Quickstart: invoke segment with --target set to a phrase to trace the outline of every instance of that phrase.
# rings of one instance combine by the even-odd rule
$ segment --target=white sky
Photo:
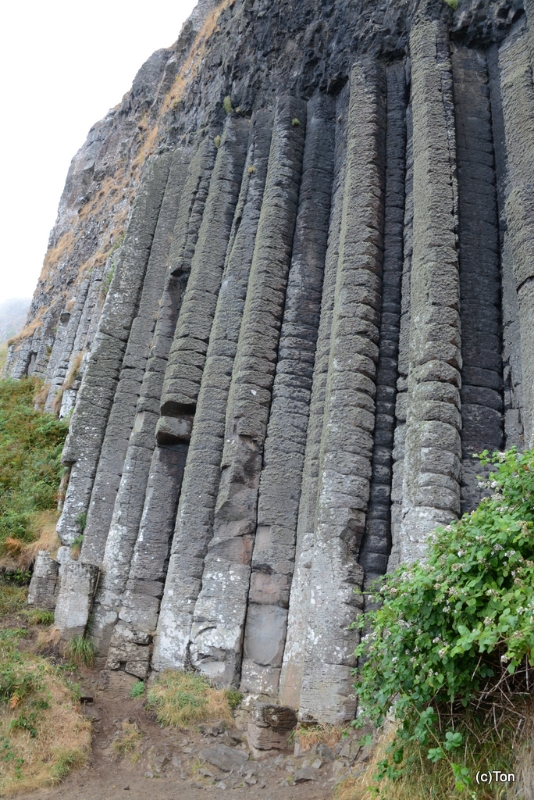
[[[148,4],[129,0],[93,0],[86,2],[67,0],[8,0],[3,4],[0,43],[1,120],[0,125],[0,302],[15,297],[31,297],[41,269],[50,231],[56,219],[58,204],[71,159],[84,142],[90,127],[118,103],[129,88],[137,71],[153,51],[174,44],[184,22],[196,5],[196,0],[152,0]]]

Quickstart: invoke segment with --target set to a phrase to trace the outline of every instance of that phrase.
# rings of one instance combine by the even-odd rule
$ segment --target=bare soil
[[[217,744],[224,744],[246,750],[246,743],[240,743],[227,732],[215,735],[198,731],[179,731],[161,727],[152,714],[145,709],[143,698],[133,699],[128,695],[135,679],[123,672],[100,672],[83,670],[82,695],[93,700],[82,704],[83,713],[93,720],[93,752],[88,766],[73,772],[58,786],[15,796],[20,800],[56,800],[68,798],[79,800],[204,800],[210,797],[243,797],[260,800],[331,800],[334,781],[332,764],[322,764],[318,769],[316,756],[311,755],[295,758],[289,752],[259,760],[249,759],[243,768],[235,772],[224,772],[198,758],[201,751]],[[118,755],[112,746],[123,730],[123,723],[135,723],[142,735],[139,746],[133,754]],[[296,771],[314,762],[315,780],[293,783]],[[239,737],[243,731],[232,731],[233,737]]]

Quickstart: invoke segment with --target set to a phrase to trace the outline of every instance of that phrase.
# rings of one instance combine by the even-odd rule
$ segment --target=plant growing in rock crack
[[[215,147],[218,149],[220,147],[221,143],[221,137],[222,136],[218,135],[214,137],[214,141]]]
[[[77,516],[76,521],[77,524],[81,532],[82,537],[86,526],[87,518],[87,514],[86,512],[82,512]]]
[[[493,492],[476,510],[430,535],[426,562],[403,565],[383,579],[373,598],[383,603],[378,609],[363,615],[357,626],[371,630],[356,651],[357,656],[366,657],[355,688],[360,700],[360,723],[367,719],[380,726],[391,713],[398,724],[397,734],[380,768],[380,778],[400,778],[410,766],[405,756],[417,746],[429,762],[447,762],[458,791],[467,790],[473,783],[466,753],[478,753],[480,767],[490,744],[506,731],[508,744],[502,743],[499,761],[509,768],[510,751],[518,721],[528,716],[525,704],[533,678],[534,652],[534,450],[518,453],[514,447],[510,452],[479,455],[482,465],[493,464],[495,470],[483,484]]]
[[[73,541],[70,546],[70,554],[73,559],[77,560],[80,554],[83,542],[83,533],[77,537]]]
[[[230,95],[224,97],[223,104],[223,108],[227,115],[231,114],[233,110],[231,99]]]
[[[291,125],[294,127],[299,127],[300,125],[301,124],[299,119],[295,117],[295,118],[292,119]]]

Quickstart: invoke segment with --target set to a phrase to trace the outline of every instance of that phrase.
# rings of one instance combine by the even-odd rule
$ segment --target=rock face
[[[58,529],[65,557],[60,572],[43,557],[34,594],[57,599],[57,623],[65,638],[84,631],[93,638],[101,664],[144,678],[150,670],[195,668],[217,683],[261,696],[269,708],[297,709],[302,718],[338,724],[356,712],[351,673],[358,633],[348,627],[363,609],[363,595],[354,594],[398,563],[423,557],[428,531],[472,509],[481,498],[472,453],[531,443],[534,423],[534,8],[516,1],[461,2],[456,12],[439,0],[374,2],[346,0],[207,0],[200,2],[173,49],[158,51],[142,68],[121,105],[95,126],[71,167],[43,272],[24,331],[10,347],[6,370],[11,376],[41,375],[49,387],[47,407],[63,415],[74,409],[63,457],[69,479]],[[70,560],[67,547],[84,534],[80,560]]]

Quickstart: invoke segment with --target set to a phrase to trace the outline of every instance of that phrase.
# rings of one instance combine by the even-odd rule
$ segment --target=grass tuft
[[[132,687],[129,694],[131,698],[135,699],[144,695],[145,691],[145,685],[143,681],[137,681]]]
[[[294,732],[294,737],[299,743],[301,750],[304,752],[310,751],[313,747],[321,743],[325,744],[332,749],[343,739],[344,729],[338,726],[330,725],[299,725]]]
[[[95,649],[93,644],[90,640],[78,635],[71,638],[68,642],[65,648],[65,657],[74,664],[78,666],[83,666],[90,667],[94,666],[95,653]]]
[[[234,722],[229,698],[225,690],[213,688],[207,678],[196,673],[165,671],[148,692],[147,704],[156,714],[158,721],[165,726],[177,727],[186,729],[201,722],[222,720],[232,727]],[[236,697],[232,695],[234,702]]]

